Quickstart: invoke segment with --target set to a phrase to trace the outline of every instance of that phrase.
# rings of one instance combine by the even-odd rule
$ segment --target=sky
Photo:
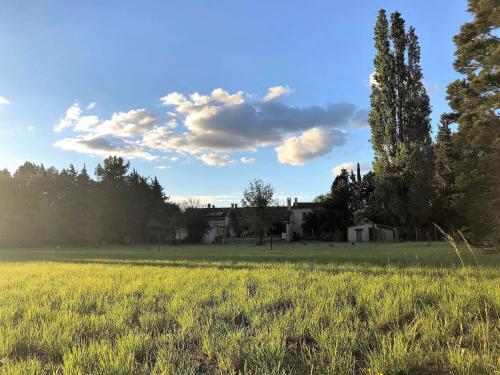
[[[370,170],[373,157],[367,120],[369,110],[370,76],[373,70],[373,28],[379,8],[402,13],[407,27],[414,26],[420,41],[424,79],[433,110],[432,123],[435,136],[440,115],[448,109],[445,98],[447,84],[458,77],[452,66],[455,48],[452,39],[462,24],[470,19],[465,0],[382,1],[378,0],[338,1],[263,1],[189,1],[31,1],[3,0],[0,15],[0,167],[13,171],[26,160],[62,169],[72,163],[79,169],[85,164],[91,172],[107,155],[116,154],[130,160],[132,166],[145,176],[157,176],[172,200],[178,201],[192,197],[221,207],[239,201],[243,190],[250,180],[258,178],[272,184],[279,199],[284,201],[288,195],[307,202],[329,189],[335,174],[343,166],[349,169],[359,162],[364,172]]]

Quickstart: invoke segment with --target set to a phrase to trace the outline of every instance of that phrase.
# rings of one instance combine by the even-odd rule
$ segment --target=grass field
[[[63,373],[68,374],[193,374],[197,373],[246,374],[449,374],[498,374],[500,370],[500,256],[496,254],[478,254],[479,268],[466,248],[462,248],[464,267],[451,247],[444,243],[376,244],[361,245],[317,243],[276,244],[273,251],[263,247],[239,245],[181,246],[150,250],[140,247],[9,249],[0,250],[0,373],[13,374]]]

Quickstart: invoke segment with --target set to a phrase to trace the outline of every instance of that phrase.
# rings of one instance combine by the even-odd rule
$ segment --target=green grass
[[[327,243],[276,244],[273,251],[263,247],[236,245],[163,247],[160,251],[136,247],[9,249],[0,250],[0,373],[11,374],[63,373],[68,374],[194,374],[198,373],[245,374],[449,374],[498,374],[500,367],[500,255],[477,254],[480,268],[465,248],[460,248],[466,267],[462,266],[454,250],[444,243],[382,244],[336,244],[332,247]]]

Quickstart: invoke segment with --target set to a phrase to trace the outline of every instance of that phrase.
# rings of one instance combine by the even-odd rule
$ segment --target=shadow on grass
[[[170,269],[168,268],[199,270],[236,271],[244,270],[249,271],[269,270],[278,269],[284,265],[292,267],[288,269],[298,272],[318,272],[332,275],[349,273],[352,274],[360,274],[364,277],[377,276],[386,276],[390,274],[399,273],[414,277],[442,277],[450,274],[451,271],[461,269],[458,265],[442,267],[430,266],[405,265],[399,266],[393,264],[389,266],[385,265],[365,263],[360,263],[356,264],[346,262],[336,263],[308,264],[310,263],[272,262],[232,263],[201,261],[135,261],[112,259],[74,259],[70,260],[53,260],[48,263],[111,266],[144,267],[148,267]],[[481,278],[486,279],[497,279],[496,268],[488,268],[481,271]],[[470,271],[462,275],[465,277],[471,277]],[[469,271],[474,270],[469,267]]]
[[[243,245],[193,245],[165,246],[161,249],[146,250],[144,246],[110,246],[99,248],[78,247],[58,248],[0,249],[0,262],[52,262],[140,266],[230,269],[237,270],[244,269],[249,270],[275,267],[282,264],[300,265],[300,268],[315,267],[334,272],[331,267],[338,267],[343,265],[360,266],[396,267],[402,269],[419,267],[429,269],[454,269],[460,267],[460,262],[453,250],[445,243],[435,243],[430,246],[424,243],[359,244],[355,246],[345,243],[336,244],[320,243],[312,243],[305,245],[301,243],[290,243],[286,244],[275,244],[272,251],[267,247]],[[479,256],[480,265],[497,267],[500,263],[499,253]],[[471,255],[464,251],[462,255],[465,263],[472,266],[474,261]]]

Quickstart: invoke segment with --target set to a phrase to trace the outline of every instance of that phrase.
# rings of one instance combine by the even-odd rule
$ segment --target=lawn
[[[147,249],[139,247],[0,249],[0,373],[137,374],[194,374],[198,373],[245,374],[449,374],[498,374],[500,367],[500,254],[476,254],[479,266],[465,247],[461,247],[464,267],[453,249],[444,243],[364,244],[293,243],[275,245],[272,251],[267,247],[236,245],[178,246]]]

